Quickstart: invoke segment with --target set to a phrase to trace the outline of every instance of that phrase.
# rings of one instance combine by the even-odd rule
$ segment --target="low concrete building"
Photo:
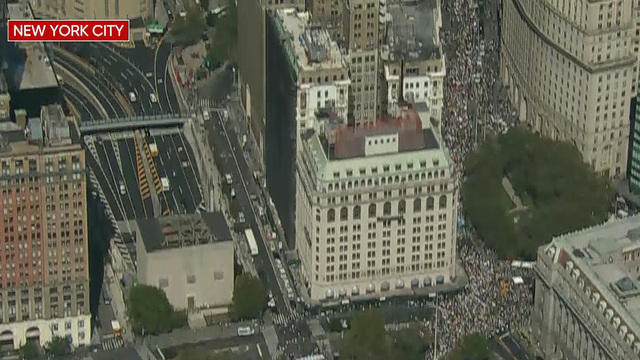
[[[557,237],[549,244],[539,248],[536,268],[535,301],[531,319],[536,355],[545,359],[579,359],[583,360],[600,359],[638,359],[640,352],[640,284],[639,280],[640,258],[640,215]]]
[[[231,303],[234,283],[234,252],[232,238],[227,223],[221,213],[179,215],[137,220],[136,240],[137,262],[137,276],[140,283],[158,287],[163,290],[172,306],[177,309],[186,309],[192,311],[198,309],[226,307]]]

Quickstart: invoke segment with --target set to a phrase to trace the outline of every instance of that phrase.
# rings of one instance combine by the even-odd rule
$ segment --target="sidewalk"
[[[111,296],[111,305],[113,309],[115,317],[118,321],[123,329],[123,338],[128,342],[133,342],[134,338],[134,335],[127,318],[126,309],[123,290],[120,286],[120,282],[113,272],[110,264],[105,265],[106,272],[105,280]]]

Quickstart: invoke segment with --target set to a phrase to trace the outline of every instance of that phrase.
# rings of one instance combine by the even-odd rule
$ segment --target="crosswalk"
[[[124,340],[120,337],[111,337],[113,338],[105,339],[103,340],[101,346],[102,344],[102,350],[107,351],[113,350],[124,347]]]
[[[283,314],[279,313],[274,315],[273,318],[273,322],[275,325],[282,326],[289,324],[292,322],[302,319],[300,314],[294,312],[294,313],[287,314]]]

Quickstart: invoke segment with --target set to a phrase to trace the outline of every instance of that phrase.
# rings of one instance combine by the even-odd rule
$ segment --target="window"
[[[342,207],[340,211],[340,221],[346,221],[348,217],[348,211],[347,207]]]
[[[71,323],[70,321],[66,321],[65,324],[65,330],[70,330],[71,328]]]
[[[359,220],[361,217],[361,209],[359,205],[355,205],[353,209],[353,219],[355,220]]]
[[[434,198],[430,196],[427,199],[427,210],[433,210],[434,208]]]
[[[376,205],[374,204],[370,204],[368,209],[369,217],[376,217]]]
[[[187,275],[187,283],[190,284],[194,284],[196,281],[196,276],[194,275]]]
[[[406,210],[406,203],[404,199],[401,199],[398,204],[398,213],[400,214],[404,214]]]
[[[439,209],[442,209],[446,208],[447,204],[447,199],[446,195],[441,195],[439,199]]]
[[[214,274],[214,280],[222,280],[224,277],[224,272],[222,271],[215,271]]]
[[[167,278],[160,278],[159,281],[159,287],[161,288],[167,288],[169,283]]]
[[[327,221],[330,222],[334,222],[335,220],[335,210],[333,209],[329,209],[327,213]]]
[[[421,200],[420,198],[416,198],[415,200],[414,198],[413,211],[416,212],[420,212],[421,210]]]
[[[387,216],[390,215],[391,215],[391,203],[387,201],[387,202],[384,203],[383,208],[383,215]]]

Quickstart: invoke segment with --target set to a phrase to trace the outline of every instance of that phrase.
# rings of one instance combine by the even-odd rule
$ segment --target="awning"
[[[523,284],[524,282],[523,278],[519,276],[516,276],[512,278],[514,284],[517,285]]]
[[[411,287],[418,287],[419,285],[419,279],[415,278],[413,279],[412,279],[411,283]]]
[[[381,291],[388,291],[390,287],[390,285],[388,281],[383,281],[381,284]]]
[[[334,293],[332,289],[328,289],[325,294],[325,297],[328,299],[332,299],[334,297]]]
[[[431,278],[427,276],[426,278],[425,276],[423,283],[425,287],[427,287],[431,286],[432,279]]]
[[[367,287],[366,289],[366,293],[371,293],[375,291],[375,284],[374,286],[371,282]]]
[[[436,283],[439,284],[443,284],[444,282],[444,276],[442,275],[438,275],[436,278]]]

